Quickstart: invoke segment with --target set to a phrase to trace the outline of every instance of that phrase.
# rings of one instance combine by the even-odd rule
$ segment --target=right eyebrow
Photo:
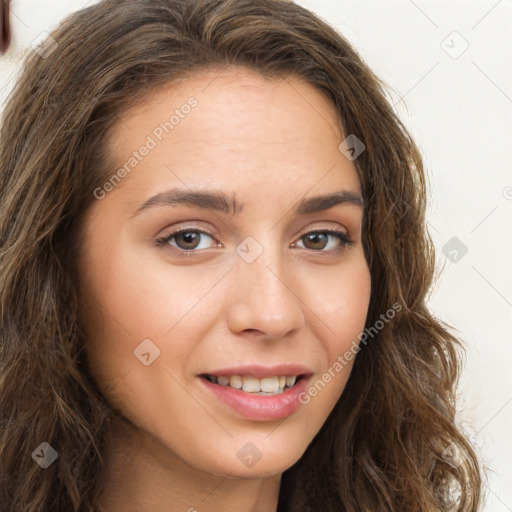
[[[166,206],[173,206],[183,204],[194,206],[205,209],[210,209],[220,211],[228,214],[237,215],[242,211],[243,205],[238,203],[234,195],[229,196],[223,192],[215,191],[204,191],[200,190],[196,191],[187,190],[178,188],[169,190],[158,194],[150,198],[141,205],[132,216],[132,218],[144,211],[150,208]]]

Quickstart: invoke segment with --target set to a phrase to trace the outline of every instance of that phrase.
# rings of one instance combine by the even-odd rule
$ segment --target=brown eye
[[[328,235],[324,233],[310,233],[303,237],[306,242],[305,244],[308,248],[312,249],[323,250],[328,241]]]
[[[331,230],[324,230],[322,231],[313,231],[302,236],[300,240],[304,241],[305,248],[316,251],[335,250],[341,247],[353,244],[345,233],[341,231]],[[326,248],[331,239],[337,239],[338,243],[334,247]]]
[[[178,246],[183,249],[188,250],[197,248],[200,240],[201,235],[199,233],[190,231],[189,231],[179,233],[173,237],[176,241]]]
[[[203,238],[207,237],[214,240],[213,236],[206,232],[198,230],[183,229],[164,236],[156,240],[156,245],[161,246],[170,245],[180,251],[185,252],[189,251],[194,252],[198,252],[196,249],[200,250],[210,248],[206,242],[206,246],[200,247]]]

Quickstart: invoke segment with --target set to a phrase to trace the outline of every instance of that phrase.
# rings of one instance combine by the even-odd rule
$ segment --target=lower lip
[[[288,417],[300,408],[299,396],[305,391],[308,378],[302,378],[292,387],[280,394],[267,396],[251,394],[228,386],[223,386],[211,382],[204,378],[200,377],[200,379],[206,387],[217,397],[237,413],[246,418],[253,420],[271,421]]]

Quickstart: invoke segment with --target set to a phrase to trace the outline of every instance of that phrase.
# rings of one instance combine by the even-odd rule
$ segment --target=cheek
[[[194,265],[173,265],[155,253],[149,255],[145,252],[127,248],[116,260],[115,265],[111,265],[107,272],[110,277],[109,282],[103,286],[101,292],[110,308],[117,313],[116,318],[123,319],[123,324],[129,332],[145,336],[151,335],[162,337],[192,313],[209,294],[212,289],[220,280],[224,272],[229,269],[229,264],[222,266]]]
[[[163,271],[158,262],[147,260],[136,261],[132,254],[125,253],[107,259],[116,264],[107,264],[107,260],[98,263],[89,281],[90,290],[95,299],[90,302],[96,314],[91,319],[90,334],[86,348],[91,374],[112,406],[119,410],[135,424],[149,431],[161,430],[171,437],[182,438],[179,430],[184,428],[174,417],[176,411],[187,411],[189,423],[207,430],[212,427],[205,418],[204,409],[190,398],[190,394],[182,387],[190,384],[187,369],[193,357],[205,323],[197,315],[204,312],[201,307],[201,299],[213,285],[215,275],[191,276],[192,271],[184,267],[172,269],[167,266]]]
[[[223,266],[214,267],[171,266],[162,259],[141,254],[135,250],[123,250],[119,243],[119,249],[108,254],[98,255],[90,263],[86,273],[88,310],[86,330],[89,334],[86,348],[92,373],[105,388],[114,385],[130,370],[132,378],[144,365],[136,358],[149,351],[151,362],[172,361],[172,367],[186,368],[204,329],[209,325],[214,308],[214,293],[210,292],[221,279],[226,270]]]
[[[330,356],[337,355],[346,349],[361,334],[365,325],[371,293],[371,277],[366,261],[362,258],[357,258],[343,266],[321,269],[317,271],[309,280],[311,288],[315,293],[310,293],[310,300],[311,308],[316,315],[325,335],[319,338],[324,340],[326,350]]]
[[[326,366],[320,375],[315,376],[305,401],[309,399],[316,401],[318,406],[322,404],[323,408],[331,409],[340,396],[350,375],[359,346],[359,338],[365,326],[371,292],[371,277],[366,261],[362,258],[358,258],[346,265],[335,270],[331,269],[324,269],[324,275],[316,273],[317,293],[311,295],[312,299],[309,303],[317,318],[314,322],[318,327],[317,338],[321,341],[322,349],[327,356]],[[318,290],[318,284],[322,284],[322,291]]]

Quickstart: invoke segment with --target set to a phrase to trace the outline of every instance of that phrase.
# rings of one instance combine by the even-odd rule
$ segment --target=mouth
[[[309,379],[314,373],[299,373],[305,369],[296,364],[294,370],[289,366],[284,365],[272,369],[256,366],[219,371],[216,375],[205,373],[198,375],[209,400],[213,399],[212,405],[218,401],[240,416],[254,421],[273,421],[282,419],[290,416],[299,410],[302,404],[300,398],[305,392]]]
[[[250,375],[221,375],[201,374],[200,377],[212,383],[222,387],[235,389],[246,393],[252,395],[269,396],[273,396],[281,394],[296,386],[302,380],[308,376],[306,374],[292,375],[276,375],[260,378]]]

